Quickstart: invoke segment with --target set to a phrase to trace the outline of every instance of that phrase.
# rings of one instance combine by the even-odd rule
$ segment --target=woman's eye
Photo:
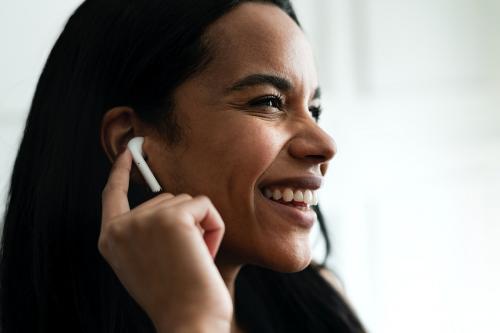
[[[250,102],[249,105],[252,107],[263,107],[267,108],[268,107],[277,109],[282,111],[284,106],[284,102],[282,97],[277,95],[271,95],[260,98],[258,98]],[[321,106],[310,106],[309,111],[316,122],[318,122],[321,114],[322,110]]]
[[[270,107],[280,109],[283,107],[283,102],[280,96],[267,96],[266,97],[255,100],[250,102],[250,106],[259,106]]]

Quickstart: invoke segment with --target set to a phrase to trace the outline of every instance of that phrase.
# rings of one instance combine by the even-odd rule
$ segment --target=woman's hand
[[[209,199],[204,196],[192,197],[186,194],[176,195],[165,193],[157,196],[130,210],[127,196],[132,159],[130,152],[127,148],[116,160],[102,194],[102,223],[98,246],[100,252],[110,265],[126,289],[150,317],[159,332],[189,331],[194,332],[229,332],[233,309],[231,297],[213,261],[218,249],[224,233],[224,224],[219,214]]]

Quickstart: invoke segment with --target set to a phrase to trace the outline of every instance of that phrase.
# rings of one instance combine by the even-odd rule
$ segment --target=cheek
[[[240,118],[232,123],[230,129],[223,132],[217,132],[211,140],[216,148],[211,160],[216,167],[218,183],[214,191],[218,191],[218,195],[214,196],[214,201],[228,226],[228,236],[234,233],[246,233],[254,222],[250,222],[254,213],[256,184],[260,178],[273,163],[281,150],[286,139],[285,135],[272,123],[246,116]]]
[[[238,207],[249,207],[253,198],[253,189],[257,181],[276,158],[286,141],[286,133],[280,130],[276,124],[253,117],[235,113],[232,117],[225,114],[225,118],[214,117],[192,128],[192,135],[189,140],[187,154],[179,154],[183,164],[182,168],[189,173],[189,183],[199,192],[209,195],[222,206],[230,211],[235,209],[234,201],[239,200]]]
[[[250,188],[249,185],[254,185],[259,178],[275,160],[281,150],[286,139],[284,135],[270,124],[262,121],[249,118],[245,125],[239,127],[240,130],[231,137],[226,138],[228,141],[226,146],[227,158],[231,161],[227,162],[233,166],[230,177],[232,182],[244,182],[243,186]]]

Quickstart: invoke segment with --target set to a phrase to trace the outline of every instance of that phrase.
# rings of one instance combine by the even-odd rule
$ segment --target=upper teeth
[[[303,202],[309,205],[318,205],[318,198],[317,191],[311,190],[303,190],[299,189],[295,190],[291,188],[283,188],[285,189],[273,188],[275,189],[266,188],[264,191],[265,196],[270,199],[279,200],[281,199],[286,202],[291,202],[292,200],[298,202]]]

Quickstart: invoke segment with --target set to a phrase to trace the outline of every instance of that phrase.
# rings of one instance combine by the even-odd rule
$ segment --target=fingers
[[[153,210],[154,207],[171,207],[175,206],[190,213],[193,218],[192,222],[199,228],[211,256],[215,258],[217,252],[224,234],[225,227],[222,218],[213,205],[208,197],[204,196],[199,196],[194,198],[187,194],[182,194],[175,196],[170,193],[164,193],[136,207],[133,211],[139,212],[146,210]],[[101,227],[104,227],[112,219],[125,213],[130,212],[130,208],[127,195],[128,194],[132,157],[128,147],[124,152],[120,154],[114,163],[107,182],[102,194],[102,220]]]
[[[185,207],[193,217],[195,223],[200,225],[204,229],[203,237],[212,258],[215,258],[225,231],[225,225],[220,215],[213,205],[208,197],[204,196],[199,196],[189,200],[184,201],[177,206],[181,209]]]
[[[173,206],[179,204],[183,202],[192,200],[192,196],[188,194],[180,194],[164,202],[163,205],[164,207],[168,207]]]
[[[130,209],[127,195],[129,186],[129,182],[132,159],[130,151],[127,149],[120,154],[114,163],[109,177],[102,194],[102,224],[104,224],[111,219],[129,211]]]
[[[215,258],[219,248],[224,235],[225,230],[225,226],[223,221],[220,215],[213,205],[209,205],[207,214],[206,218],[202,221],[201,225],[204,231],[203,237],[206,244],[212,257]]]
[[[180,194],[176,196],[171,193],[162,193],[151,199],[145,202],[134,208],[134,211],[138,213],[144,210],[151,210],[155,207],[161,208],[168,207],[193,198],[187,194]]]

